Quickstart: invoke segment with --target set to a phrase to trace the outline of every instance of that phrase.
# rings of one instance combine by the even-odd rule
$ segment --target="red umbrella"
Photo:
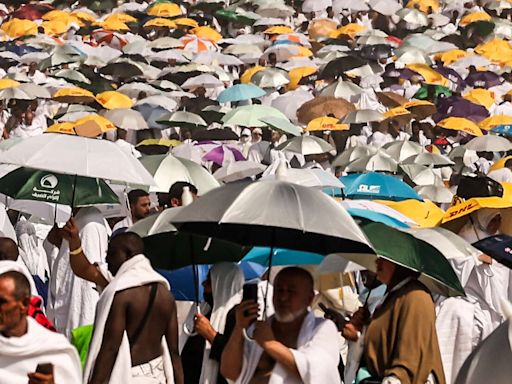
[[[35,4],[23,4],[17,9],[13,13],[11,18],[15,18],[33,20],[41,19],[44,14],[54,9],[51,5],[47,4],[43,4],[39,5]]]

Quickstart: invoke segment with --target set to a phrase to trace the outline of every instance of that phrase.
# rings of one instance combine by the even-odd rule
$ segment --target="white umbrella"
[[[105,179],[119,182],[142,185],[152,185],[156,182],[137,159],[117,145],[110,141],[90,138],[52,133],[27,138],[0,154],[0,162],[32,168],[52,171],[67,174]]]
[[[146,96],[150,96],[161,95],[163,92],[146,83],[142,82],[134,82],[132,83],[125,84],[118,88],[117,91],[122,93],[132,98],[138,99],[140,92],[145,92]],[[180,88],[177,85],[176,88]]]
[[[261,56],[263,52],[259,46],[251,44],[234,44],[224,49],[223,51],[225,54],[229,54],[239,56],[249,54],[253,54]]]
[[[420,11],[416,9],[412,8],[403,8],[396,13],[400,18],[402,20],[415,27],[418,26],[428,26],[428,19],[427,15]]]
[[[169,111],[173,111],[177,108],[178,104],[175,100],[172,99],[162,95],[156,95],[154,96],[150,96],[143,99],[138,100],[135,104],[135,106],[140,106],[146,104],[153,106],[158,106],[163,108]]]
[[[167,193],[174,182],[182,181],[189,182],[196,186],[200,195],[201,195],[219,186],[218,181],[204,168],[193,161],[176,157],[170,154],[165,155],[157,155],[143,156],[140,161],[154,178],[156,185],[150,187],[150,192],[160,192]]]
[[[476,137],[472,139],[465,145],[466,149],[470,150],[479,151],[496,152],[501,151],[507,151],[512,149],[512,145],[509,140],[503,137],[492,135],[486,135],[484,136]]]
[[[185,159],[190,160],[198,164],[202,164],[202,156],[207,153],[202,148],[202,146],[196,145],[192,143],[183,143],[171,149],[171,153],[176,157]]]
[[[309,155],[326,153],[335,150],[333,146],[324,140],[315,136],[298,136],[289,140],[278,146],[279,150],[297,153],[304,155]]]
[[[357,99],[364,91],[361,87],[349,81],[338,81],[328,86],[321,91],[320,96],[331,96],[339,98],[343,98],[348,100],[352,102],[357,102],[353,99]]]
[[[392,141],[394,142],[387,143],[383,146],[383,150],[394,159],[400,162],[411,156],[419,154],[426,151],[422,146],[414,142],[410,141]]]
[[[366,210],[383,214],[393,218],[403,223],[416,226],[417,224],[416,222],[408,217],[392,208],[374,201],[361,199],[362,200],[345,200],[340,203],[346,208],[350,208]]]
[[[425,64],[430,65],[433,63],[429,57],[422,49],[410,47],[405,48],[399,53],[395,51],[397,58],[395,62],[405,65],[410,64]]]
[[[169,50],[165,50],[153,53],[148,57],[152,61],[162,61],[166,62],[169,60],[176,60],[177,63],[187,63],[192,60],[193,54],[187,51],[175,49],[171,49]]]
[[[359,145],[361,146],[356,146],[345,150],[338,156],[333,160],[332,167],[345,167],[351,162],[357,159],[371,155],[376,153],[377,149],[373,147],[365,145]]]
[[[404,164],[418,164],[427,166],[440,167],[451,166],[455,163],[443,155],[427,152],[423,152],[416,155],[411,156],[401,162]]]
[[[427,199],[437,203],[451,203],[453,199],[453,193],[444,186],[436,185],[424,185],[422,186],[418,186],[414,187],[417,193],[421,195],[425,199]]]
[[[211,51],[204,51],[196,55],[193,59],[195,63],[211,65],[210,64],[220,65],[237,66],[245,64],[239,59],[234,56],[217,52]]]
[[[351,112],[343,118],[341,122],[344,124],[363,124],[369,122],[378,122],[383,119],[383,115],[376,111],[368,109],[364,109]]]
[[[284,172],[278,176],[275,174],[265,176],[261,179],[277,179],[308,187],[321,188],[344,188],[344,184],[340,180],[330,173],[322,169],[316,168],[304,169],[290,168],[288,169],[284,168]]]
[[[364,11],[368,11],[369,7],[367,3],[363,0],[334,0],[332,5],[334,13],[338,14],[342,13],[343,10],[349,10],[353,12]]]
[[[310,93],[302,89],[299,89],[294,91],[288,92],[278,97],[272,101],[271,106],[279,110],[288,118],[294,123],[297,124],[298,120],[296,113],[299,108],[305,103],[313,99],[315,97]]]
[[[127,130],[141,130],[149,128],[141,113],[135,110],[122,108],[122,109],[107,110],[107,111],[101,113],[104,117],[111,121],[116,127],[121,128]]]
[[[13,99],[26,100],[31,100],[36,99],[36,97],[23,90],[18,87],[14,88],[6,88],[2,90],[0,90],[0,100],[9,100]]]
[[[191,89],[199,87],[209,88],[213,88],[220,87],[224,86],[224,83],[214,76],[209,74],[203,74],[196,77],[190,78],[183,83],[182,86],[183,89]]]
[[[370,7],[377,12],[387,16],[391,16],[395,14],[398,10],[402,9],[402,5],[393,0],[370,0],[369,3]]]
[[[148,43],[148,47],[161,50],[175,48],[181,48],[183,47],[183,43],[179,40],[171,37],[162,37],[164,38],[159,38]]]
[[[400,167],[405,174],[410,178],[413,183],[420,186],[425,185],[431,185],[444,186],[443,180],[435,173],[432,168],[423,165],[417,164],[401,164]]]
[[[372,155],[368,156],[355,160],[347,165],[344,170],[346,172],[363,172],[367,171],[384,172],[390,172],[395,173],[398,169],[398,162],[385,153],[380,153]]]
[[[282,25],[286,25],[286,23],[283,19],[279,18],[272,17],[269,17],[265,18],[261,18],[254,23],[252,27],[261,26],[271,26]]]
[[[251,161],[237,161],[235,162],[231,162],[215,171],[213,175],[217,180],[226,183],[240,180],[246,178],[255,176],[264,172],[267,167],[265,165]]]
[[[302,4],[302,11],[307,13],[320,11],[332,6],[332,0],[305,0]]]
[[[290,81],[289,75],[284,71],[276,69],[266,69],[258,72],[254,74],[251,78],[251,82],[260,87],[261,88],[278,88],[289,83]]]

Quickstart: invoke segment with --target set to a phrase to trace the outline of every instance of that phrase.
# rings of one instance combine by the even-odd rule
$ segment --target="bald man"
[[[317,317],[308,310],[314,297],[313,278],[307,271],[296,267],[288,267],[279,272],[274,281],[273,303],[275,311],[274,316],[265,321],[256,321],[258,314],[258,305],[251,301],[244,301],[238,306],[236,314],[236,326],[222,355],[221,364],[221,373],[226,378],[240,384],[259,383],[267,383],[276,380],[284,384],[307,383],[340,384],[341,380],[337,368],[339,361],[339,340],[336,327],[332,321]],[[244,339],[243,329],[248,329],[248,333],[253,335],[255,342],[249,342]]]
[[[96,284],[102,291],[96,310],[95,330],[89,351],[84,377],[88,383],[115,383],[130,382],[134,379],[150,378],[159,383],[183,383],[183,374],[178,349],[178,331],[176,305],[168,283],[164,278],[153,270],[148,259],[143,255],[144,247],[142,239],[134,233],[126,232],[113,237],[108,246],[107,257],[108,271],[101,266],[90,263],[80,247],[79,229],[72,218],[63,229],[63,235],[70,243],[70,265],[76,275]]]

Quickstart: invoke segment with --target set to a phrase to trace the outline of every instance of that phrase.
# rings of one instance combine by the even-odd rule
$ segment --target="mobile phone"
[[[248,283],[243,285],[243,294],[242,301],[245,301],[250,300],[256,303],[258,298],[258,285],[253,283]]]
[[[53,374],[53,364],[51,363],[39,363],[36,368],[36,370],[35,372],[44,374],[46,375]]]

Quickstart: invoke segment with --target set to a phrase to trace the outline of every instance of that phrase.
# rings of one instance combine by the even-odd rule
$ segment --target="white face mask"
[[[243,143],[247,143],[250,139],[250,137],[248,136],[242,136],[241,135],[240,140]]]

